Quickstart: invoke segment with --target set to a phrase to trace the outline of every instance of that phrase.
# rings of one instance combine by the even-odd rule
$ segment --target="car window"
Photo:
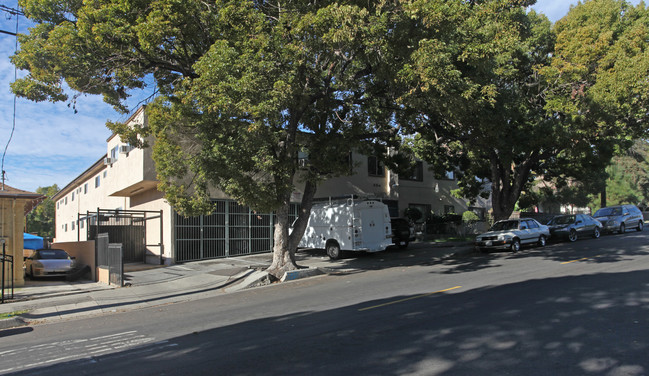
[[[621,207],[605,207],[607,208],[602,208],[597,211],[596,210],[595,217],[622,215],[621,214],[622,212]]]
[[[65,251],[61,250],[41,250],[36,253],[36,259],[66,259],[69,257],[67,253]]]
[[[531,229],[537,228],[539,227],[536,221],[532,220],[526,220],[527,227]]]
[[[563,216],[555,217],[551,222],[552,224],[557,225],[563,225],[573,223],[575,220],[575,216],[569,215],[567,216]]]
[[[492,227],[491,226],[490,231],[498,231],[507,230],[518,229],[519,222],[515,220],[508,220],[506,221],[501,221],[494,223]]]

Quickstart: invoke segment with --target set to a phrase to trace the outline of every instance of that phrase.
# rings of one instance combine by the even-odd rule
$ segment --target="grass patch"
[[[6,313],[0,313],[0,320],[2,319],[6,319],[20,315],[28,312],[27,310],[23,310],[21,311],[17,311]]]

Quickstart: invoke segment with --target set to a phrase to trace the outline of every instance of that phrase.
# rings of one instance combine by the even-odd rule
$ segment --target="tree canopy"
[[[43,237],[55,238],[55,203],[51,198],[60,191],[58,187],[55,183],[54,185],[46,187],[39,187],[35,192],[47,197],[26,216],[26,232],[33,233]]]
[[[475,22],[484,22],[477,35],[490,46],[498,40],[502,42],[487,50],[493,53],[480,55],[484,61],[469,69],[462,54],[466,47],[453,51],[451,60],[458,77],[476,84],[473,93],[490,93],[486,100],[470,96],[453,106],[431,101],[428,97],[439,98],[439,94],[430,95],[422,89],[422,102],[411,104],[423,113],[428,126],[420,130],[415,144],[419,155],[436,165],[439,171],[457,169],[461,174],[460,183],[464,197],[474,197],[486,184],[490,185],[495,219],[502,219],[510,215],[521,193],[536,179],[545,179],[561,183],[574,179],[585,179],[594,174],[601,174],[612,156],[630,146],[630,140],[643,134],[647,111],[647,71],[649,60],[644,52],[647,39],[647,12],[643,4],[633,7],[624,1],[606,0],[591,0],[577,5],[553,27],[545,17],[516,8],[500,13],[493,21],[486,17]],[[423,85],[433,85],[436,77],[421,73],[416,76]],[[496,35],[492,28],[512,31],[507,38]]]

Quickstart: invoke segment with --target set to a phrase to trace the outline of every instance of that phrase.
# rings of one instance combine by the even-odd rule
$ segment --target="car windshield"
[[[567,216],[563,216],[557,217],[552,219],[550,223],[552,225],[561,225],[570,224],[575,222],[575,216],[571,215]]]
[[[518,229],[518,221],[500,221],[500,222],[493,223],[495,224],[490,228],[490,231],[496,231],[509,230]]]
[[[620,207],[613,207],[609,208],[602,208],[597,211],[594,216],[596,217],[613,216],[618,216],[622,214],[622,211]]]
[[[38,259],[66,259],[69,257],[67,253],[65,251],[61,250],[39,250],[37,256]]]

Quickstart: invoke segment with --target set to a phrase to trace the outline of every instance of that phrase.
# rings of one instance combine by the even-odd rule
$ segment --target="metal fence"
[[[274,214],[255,212],[248,207],[229,200],[215,200],[212,214],[193,217],[184,217],[176,213],[175,218],[175,237],[176,261],[181,262],[246,255],[258,253],[271,252],[273,245],[273,234],[275,219]],[[299,205],[292,203],[289,219],[292,223],[297,216]]]
[[[10,273],[10,286],[11,295],[10,299],[13,299],[14,295],[14,260],[13,255],[6,255],[6,244],[3,238],[2,240],[2,252],[0,256],[0,261],[1,273],[0,278],[1,282],[0,303],[4,303],[5,299],[5,291],[6,287],[5,283],[6,275],[6,268],[8,264]]]

